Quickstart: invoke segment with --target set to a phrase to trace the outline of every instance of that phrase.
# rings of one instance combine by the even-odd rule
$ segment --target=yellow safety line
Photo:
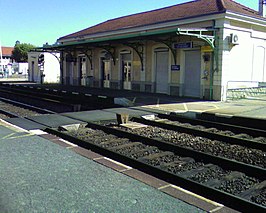
[[[159,106],[160,99],[158,97],[157,102],[157,103],[156,107],[160,107]]]
[[[205,202],[213,204],[213,205],[221,207],[225,205],[223,205],[221,204],[206,198],[192,192],[182,188],[175,185],[171,185],[171,187],[175,188],[181,191],[197,198],[205,201]]]
[[[214,104],[212,105],[217,109],[221,108],[220,107]]]
[[[185,111],[188,111],[188,108],[186,103],[183,103],[183,104]]]
[[[36,134],[30,133],[23,135],[11,137],[13,135],[17,133],[12,133],[2,138],[3,139],[14,139],[26,137],[35,135]]]
[[[4,139],[5,139],[10,137],[14,135],[15,134],[17,133],[11,133],[7,135],[1,138]]]
[[[203,110],[202,112],[215,111],[213,110],[222,109],[229,108],[229,105],[228,107],[224,107],[220,108],[220,107],[212,109]]]

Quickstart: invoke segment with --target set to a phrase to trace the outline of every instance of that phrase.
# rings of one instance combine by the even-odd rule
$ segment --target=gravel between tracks
[[[134,129],[124,128],[125,127],[112,126],[115,128],[122,129],[122,130],[150,138],[156,139],[171,143],[174,143],[180,146],[211,154],[214,155],[236,160],[245,163],[265,168],[266,166],[266,153],[260,150],[255,149],[247,148],[243,146],[236,145],[232,145],[227,143],[215,140],[211,140],[206,138],[194,136],[189,134],[177,132],[177,131],[168,130],[157,127],[148,126],[148,127]]]
[[[34,111],[20,107],[18,107],[8,103],[1,102],[0,105],[0,109],[13,113],[19,116],[19,117],[23,117],[34,116],[40,115],[41,114]]]

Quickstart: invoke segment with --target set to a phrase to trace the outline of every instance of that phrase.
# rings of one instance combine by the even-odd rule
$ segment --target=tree
[[[28,54],[27,54],[31,49],[35,48],[35,46],[31,44],[21,43],[18,41],[17,41],[14,47],[14,50],[12,51],[12,55],[11,57],[17,62],[27,62],[28,60]]]

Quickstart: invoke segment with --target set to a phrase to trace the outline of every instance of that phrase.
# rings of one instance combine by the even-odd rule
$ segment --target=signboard
[[[133,66],[141,66],[141,61],[132,61]]]
[[[171,70],[174,71],[180,71],[180,65],[171,65]]]
[[[202,46],[201,48],[201,52],[211,52],[214,50],[209,46]]]
[[[193,48],[193,42],[182,42],[180,43],[175,43],[174,46],[175,49],[186,48]]]

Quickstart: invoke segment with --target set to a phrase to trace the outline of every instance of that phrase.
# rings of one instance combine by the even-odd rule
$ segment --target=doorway
[[[101,87],[106,88],[110,88],[110,77],[111,67],[111,63],[110,59],[106,59],[105,57],[101,57],[101,78],[102,80]]]
[[[79,72],[78,76],[79,74],[78,79],[79,85],[86,86],[86,75],[87,77],[86,70],[86,57],[84,56],[80,56],[79,59],[79,70],[78,74]]]
[[[155,50],[155,68],[156,80],[155,78],[156,86],[156,93],[162,93],[167,94],[168,92],[168,85],[169,67],[169,54],[168,49],[163,48],[159,48]]]
[[[121,54],[121,69],[122,67],[121,73],[122,85],[122,89],[129,90],[131,90],[132,70],[131,54],[129,53],[124,53],[126,54]]]
[[[198,50],[194,50],[190,51],[186,51],[185,54],[185,68],[184,91],[184,96],[190,97],[194,97],[199,98],[201,93],[200,93],[201,73],[201,52]]]

